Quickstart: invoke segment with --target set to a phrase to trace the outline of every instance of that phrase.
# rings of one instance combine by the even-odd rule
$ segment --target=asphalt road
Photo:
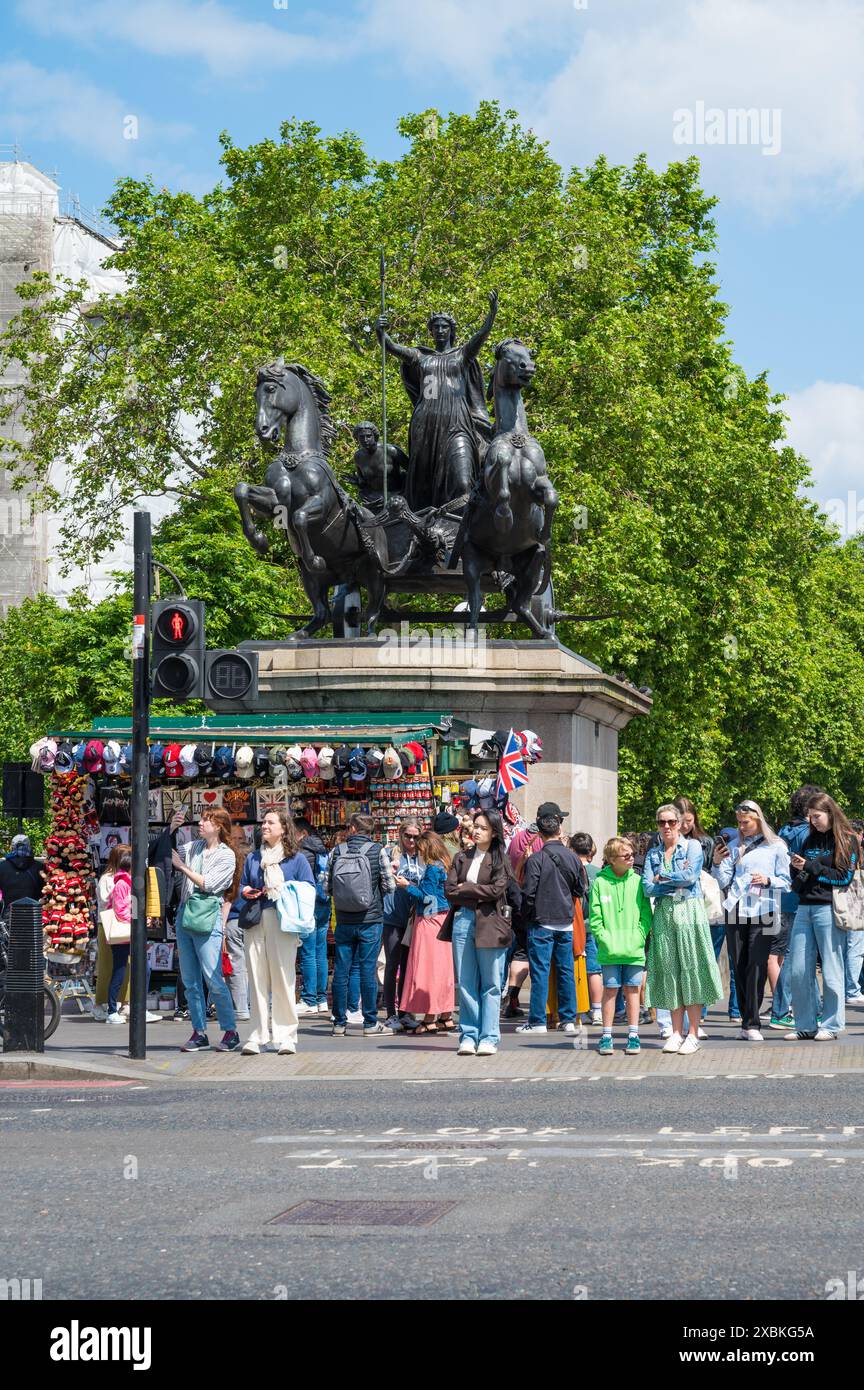
[[[4,1174],[0,1278],[42,1278],[44,1299],[281,1299],[666,1299],[825,1300],[827,1281],[863,1270],[861,1195],[864,1176],[864,1075],[830,1077],[646,1079],[629,1083],[602,1079],[566,1085],[541,1079],[480,1086],[457,1082],[364,1081],[296,1085],[166,1080],[136,1087],[70,1083],[0,1089],[0,1144]],[[274,1218],[306,1202],[362,1202],[364,1210],[301,1208],[304,1224],[273,1224]]]

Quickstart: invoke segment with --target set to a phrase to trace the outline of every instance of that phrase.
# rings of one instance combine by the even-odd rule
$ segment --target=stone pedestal
[[[489,729],[532,728],[543,740],[543,761],[530,767],[528,787],[514,797],[518,806],[532,818],[540,801],[552,800],[569,812],[564,829],[589,831],[600,846],[617,828],[617,736],[633,716],[648,714],[652,700],[556,642],[518,641],[457,641],[403,626],[401,631],[386,633],[376,639],[243,644],[259,653],[259,698],[254,712],[305,714],[377,712],[448,714],[473,726]],[[241,713],[236,705],[212,703],[210,708]]]

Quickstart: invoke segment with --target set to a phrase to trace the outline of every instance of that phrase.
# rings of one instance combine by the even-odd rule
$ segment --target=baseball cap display
[[[323,746],[319,751],[317,756],[318,774],[323,780],[331,780],[335,779],[334,758],[335,756],[333,748],[329,746]]]
[[[104,746],[101,740],[93,739],[87,742],[83,761],[84,771],[88,773],[97,773],[103,771],[103,750]]]
[[[361,781],[365,780],[367,773],[367,764],[363,748],[359,746],[355,746],[351,751],[349,757],[349,766],[351,779],[355,781]]]
[[[375,745],[366,750],[365,757],[369,777],[379,776],[382,771],[384,759],[384,751]]]
[[[163,757],[165,774],[168,778],[178,778],[183,775],[183,771],[181,761],[181,746],[175,742],[165,746]]]
[[[269,759],[272,767],[283,766],[285,765],[286,752],[284,746],[280,745],[275,745],[270,748],[269,755]]]
[[[318,760],[318,755],[313,747],[307,746],[302,752],[300,761],[303,774],[307,780],[317,780],[319,775]]]
[[[300,758],[302,755],[301,750],[297,747],[297,752],[299,756],[295,757],[293,748],[289,748],[286,753],[284,764],[288,781],[297,781],[303,779],[303,770]]]
[[[195,747],[192,743],[181,746],[180,757],[182,772],[183,776],[197,776],[199,769],[195,756]]]
[[[57,745],[56,741],[47,737],[44,737],[31,745],[30,752],[33,771],[44,772],[52,770],[57,750]]]
[[[71,772],[74,767],[74,761],[71,744],[67,741],[63,741],[58,746],[54,763],[54,772],[61,774],[66,774]]]
[[[206,745],[202,744],[198,744],[194,750],[194,761],[198,764],[198,769],[201,774],[207,774],[211,769],[213,762],[213,755]]]
[[[163,765],[164,747],[159,741],[150,746],[150,769],[155,774],[161,774],[164,770]]]
[[[264,747],[259,747],[255,749],[253,762],[254,770],[256,777],[265,777],[269,774],[271,766],[268,752]]]
[[[383,771],[385,779],[389,781],[396,780],[403,776],[403,767],[397,750],[391,746],[386,749],[383,760]]]
[[[132,744],[128,742],[121,747],[119,769],[121,774],[131,777],[133,758],[133,748]]]
[[[400,746],[397,751],[403,771],[408,771],[413,768],[416,760],[414,755],[407,746]]]
[[[213,761],[213,771],[215,775],[222,776],[231,776],[234,766],[234,757],[231,747],[227,745],[222,745],[216,751]]]
[[[104,744],[103,751],[103,766],[105,774],[116,775],[120,772],[121,745],[112,739]]]
[[[235,775],[239,778],[247,779],[252,777],[254,768],[254,755],[252,747],[248,744],[244,744],[239,747],[236,754],[235,763]]]

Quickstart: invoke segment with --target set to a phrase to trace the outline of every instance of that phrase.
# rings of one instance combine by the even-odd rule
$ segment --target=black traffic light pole
[[[136,511],[134,515],[134,576],[132,766],[131,817],[132,877],[133,887],[131,933],[131,1009],[129,1039],[129,1056],[137,1060],[146,1058],[146,1020],[147,976],[146,894],[149,838],[149,752],[148,747],[150,708],[150,614],[152,559],[151,520],[149,512]]]

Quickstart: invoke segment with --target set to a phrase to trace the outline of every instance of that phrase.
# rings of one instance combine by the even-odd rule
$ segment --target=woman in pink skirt
[[[455,998],[455,986],[452,949],[449,941],[438,941],[438,935],[449,907],[443,892],[451,857],[441,837],[430,829],[420,836],[418,851],[425,868],[420,882],[417,886],[398,876],[397,881],[417,903],[418,916],[414,920],[401,999],[401,1009],[424,1019],[416,1033],[451,1032],[455,1029],[452,1016]]]

